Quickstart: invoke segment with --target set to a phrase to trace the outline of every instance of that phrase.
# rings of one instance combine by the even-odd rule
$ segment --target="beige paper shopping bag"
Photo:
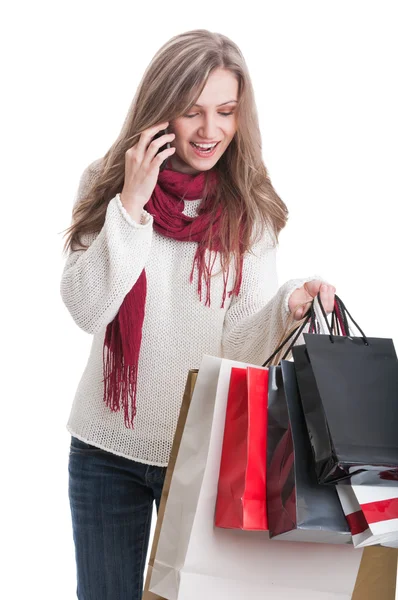
[[[203,355],[175,463],[148,590],[168,600],[244,600],[249,597],[277,600],[351,600],[362,552],[349,546],[272,541],[264,531],[244,531],[215,528],[214,520],[228,393],[232,367],[246,367],[246,363],[207,355]]]
[[[146,580],[144,589],[143,600],[165,600],[163,597],[149,591],[149,585],[158,544],[159,537],[163,519],[171,481],[178,452],[186,420],[189,407],[196,381],[198,370],[190,370],[188,374],[184,395],[173,443],[165,478],[157,519],[156,527],[149,560]]]
[[[371,546],[364,549],[353,595],[351,600],[395,600],[396,596],[396,587],[398,550],[394,548],[390,548],[379,546]]]

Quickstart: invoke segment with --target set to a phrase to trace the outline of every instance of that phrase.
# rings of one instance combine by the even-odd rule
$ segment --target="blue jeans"
[[[153,504],[154,500],[158,511],[166,471],[166,467],[161,467],[143,464],[114,454],[85,443],[71,435],[71,440],[68,469],[69,473],[69,498],[71,511],[77,573],[77,599],[82,600],[141,600],[143,591],[143,578],[149,541]]]

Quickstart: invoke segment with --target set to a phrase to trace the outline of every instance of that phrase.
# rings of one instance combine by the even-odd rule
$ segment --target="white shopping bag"
[[[398,486],[387,481],[381,484],[379,477],[376,485],[358,485],[338,484],[337,490],[341,503],[352,533],[354,546],[358,548],[379,544],[398,548]]]
[[[353,546],[336,546],[323,544],[273,541],[268,539],[268,532],[223,529],[214,527],[214,519],[230,372],[232,367],[246,367],[244,363],[204,355],[200,367],[171,481],[149,587],[150,591],[169,600],[245,600],[248,596],[278,600],[349,600],[353,591],[363,550],[355,550]]]

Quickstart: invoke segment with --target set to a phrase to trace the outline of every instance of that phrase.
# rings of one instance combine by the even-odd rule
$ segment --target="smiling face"
[[[238,81],[234,74],[224,69],[217,69],[211,73],[201,94],[189,111],[177,119],[171,120],[168,129],[169,133],[174,132],[176,137],[170,144],[176,148],[174,155],[170,157],[168,163],[173,170],[190,174],[194,174],[211,169],[218,161],[235,135],[237,128]],[[213,146],[216,141],[217,145],[206,153],[205,149],[197,149],[193,144],[209,144]]]

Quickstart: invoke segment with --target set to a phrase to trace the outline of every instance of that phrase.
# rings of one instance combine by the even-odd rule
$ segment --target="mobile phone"
[[[152,139],[154,139],[153,140],[158,138],[169,133],[168,128],[160,130]],[[160,147],[157,153],[157,154],[162,151],[171,147],[170,141],[166,143],[166,144]],[[167,161],[169,157],[168,157],[161,163],[160,168],[159,170],[163,170],[165,168]]]

